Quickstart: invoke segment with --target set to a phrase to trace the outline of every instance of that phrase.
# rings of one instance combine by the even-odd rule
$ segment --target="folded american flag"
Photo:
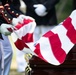
[[[30,18],[29,17],[30,21],[29,20],[26,25],[26,21],[27,21],[25,16],[24,20],[25,19],[23,22],[23,23],[20,24],[20,28],[19,25],[14,26],[18,29],[15,31],[14,30],[14,34],[18,37],[16,38],[17,37],[13,38],[15,37],[12,38],[17,40],[14,40],[14,42],[17,48],[21,50],[24,50],[24,48],[29,48],[29,51],[28,52],[34,53],[36,56],[49,63],[53,65],[58,65],[62,64],[65,60],[66,57],[68,53],[71,49],[76,43],[76,10],[74,10],[68,18],[67,18],[57,26],[51,30],[45,33],[39,40],[35,42],[31,39],[33,39],[33,34],[35,26],[35,21],[33,20],[32,22]]]

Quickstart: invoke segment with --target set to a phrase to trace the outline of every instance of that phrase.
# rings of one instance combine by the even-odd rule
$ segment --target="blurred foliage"
[[[57,13],[58,23],[59,23],[69,16],[73,9],[73,0],[60,0],[60,2],[56,5],[56,9]]]

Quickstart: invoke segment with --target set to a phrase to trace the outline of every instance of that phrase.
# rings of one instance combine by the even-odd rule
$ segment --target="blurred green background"
[[[69,16],[73,9],[73,0],[60,0],[60,2],[56,5],[56,9],[58,21],[58,23],[62,22],[63,20]]]

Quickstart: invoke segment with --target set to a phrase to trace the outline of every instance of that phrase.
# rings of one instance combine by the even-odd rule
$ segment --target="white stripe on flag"
[[[33,33],[36,25],[34,24],[36,23],[30,23],[28,24],[23,26],[19,29],[14,31],[16,32],[14,33],[18,33],[17,34],[19,38],[20,39],[28,33]]]
[[[54,64],[55,65],[59,65],[60,64],[56,58],[55,57],[52,51],[51,47],[49,43],[49,39],[44,37],[41,37],[39,41],[38,41],[40,45],[40,50],[42,55],[44,59],[48,61],[48,63]]]

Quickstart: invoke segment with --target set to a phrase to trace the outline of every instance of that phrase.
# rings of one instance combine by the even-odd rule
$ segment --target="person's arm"
[[[3,39],[1,34],[8,35],[12,34],[10,33],[12,32],[7,29],[12,29],[12,25],[8,24],[5,24],[10,22],[10,21],[8,17],[8,15],[6,11],[4,9],[4,5],[3,7],[2,3],[1,1],[0,8],[0,39]]]

